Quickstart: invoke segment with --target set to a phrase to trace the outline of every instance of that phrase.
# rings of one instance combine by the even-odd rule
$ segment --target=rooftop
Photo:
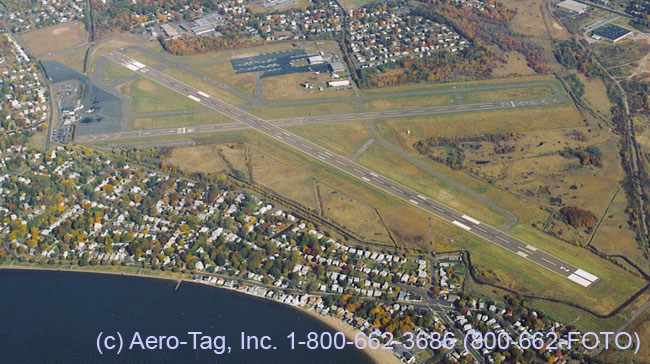
[[[558,7],[577,13],[583,13],[589,8],[588,5],[583,4],[572,0],[566,0],[558,3],[557,6]]]
[[[608,24],[595,30],[593,33],[594,34],[608,40],[615,41],[631,33],[631,31],[625,28],[612,24]]]

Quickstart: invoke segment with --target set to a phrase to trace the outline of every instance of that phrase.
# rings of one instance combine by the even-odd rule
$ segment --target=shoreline
[[[356,329],[339,319],[332,316],[324,316],[317,313],[315,311],[307,310],[301,307],[296,307],[301,311],[316,319],[335,330],[344,333],[348,339],[354,341],[355,337],[360,331]],[[375,364],[403,364],[390,350],[380,349],[371,349],[367,348],[361,349]]]
[[[306,314],[326,325],[335,331],[343,332],[348,339],[354,341],[355,336],[360,331],[332,316],[324,316],[319,314],[314,311],[306,309],[302,307],[289,305],[266,298],[253,295],[234,289],[230,289],[210,284],[206,284],[182,277],[177,278],[144,274],[138,274],[120,271],[109,271],[86,269],[65,269],[61,266],[45,267],[34,267],[15,265],[0,264],[0,270],[25,270],[46,271],[71,272],[114,275],[167,280],[176,282],[180,281],[190,283],[199,284],[227,291],[233,291],[247,296],[259,298],[267,301],[288,306]],[[375,364],[403,364],[391,351],[379,349],[375,350],[367,348],[361,349],[371,360]],[[141,271],[146,272],[144,268]]]

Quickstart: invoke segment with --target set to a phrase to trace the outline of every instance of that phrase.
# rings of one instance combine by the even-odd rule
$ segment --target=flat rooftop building
[[[344,67],[343,63],[339,62],[333,62],[329,64],[329,66],[330,70],[335,73],[340,73],[345,71],[345,67]]]
[[[626,37],[631,34],[631,31],[625,28],[612,24],[608,24],[604,26],[597,29],[593,32],[592,37],[596,39],[604,39],[611,42],[616,42]]]
[[[332,81],[328,82],[328,86],[331,87],[345,87],[350,86],[350,81],[348,80],[342,80],[340,81]]]
[[[573,15],[582,14],[588,10],[589,6],[572,0],[566,0],[559,2],[556,6],[556,8],[563,12]]]
[[[180,36],[180,34],[176,28],[169,24],[162,24],[160,27],[167,37],[172,38],[176,38]]]

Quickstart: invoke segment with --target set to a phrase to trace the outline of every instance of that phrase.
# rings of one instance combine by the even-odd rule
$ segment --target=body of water
[[[284,305],[226,290],[185,282],[175,291],[176,282],[158,279],[86,273],[28,270],[0,270],[0,364],[11,363],[83,364],[94,363],[163,363],[167,364],[232,363],[370,363],[370,359],[360,351],[349,346],[344,349],[310,350],[297,342],[306,341],[309,332],[332,331],[329,327],[308,315]],[[266,336],[270,338],[264,342],[269,349],[249,349],[241,349],[241,332],[258,337]],[[291,349],[288,334],[295,332],[295,348]],[[118,331],[122,338],[122,350],[120,354],[115,353],[119,344]],[[177,343],[168,336],[174,336],[181,342],[176,349],[169,349]],[[105,354],[99,354],[97,337],[102,332],[98,345]],[[230,353],[216,354],[222,348],[227,351],[230,346]],[[192,348],[195,337],[198,349]],[[115,349],[106,349],[115,343]],[[193,335],[187,332],[202,332]],[[251,348],[255,340],[250,339]]]

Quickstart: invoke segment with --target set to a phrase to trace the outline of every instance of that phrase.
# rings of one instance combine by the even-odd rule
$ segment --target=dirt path
[[[632,73],[632,74],[627,77],[627,79],[631,79],[636,76],[640,74],[646,73],[650,73],[650,53],[649,53],[641,59],[638,66]],[[650,40],[646,40],[646,42],[650,43]]]

